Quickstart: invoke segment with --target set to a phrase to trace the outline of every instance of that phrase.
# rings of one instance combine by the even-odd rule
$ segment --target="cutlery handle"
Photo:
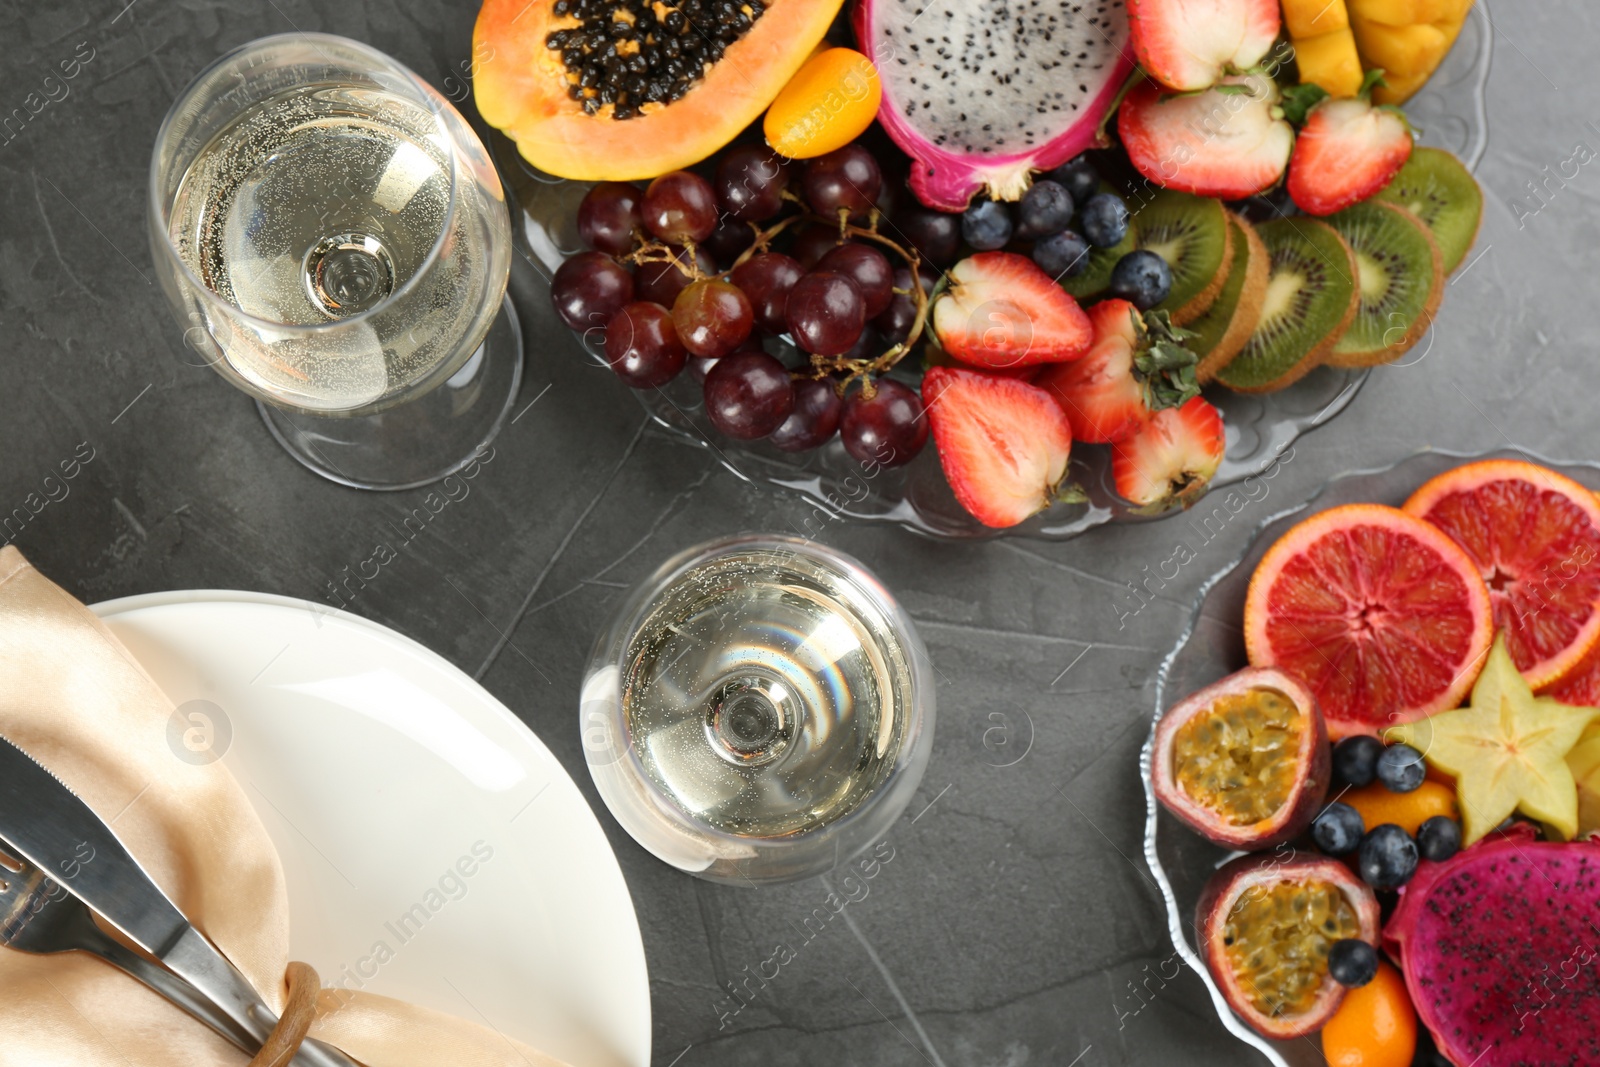
[[[260,1046],[260,1042],[187,982],[173,973],[147,960],[107,937],[105,943],[95,948],[97,954],[213,1030],[241,1050],[253,1054]]]
[[[258,1049],[276,1025],[277,1019],[250,984],[224,956],[192,926],[187,926],[176,941],[159,954],[163,962],[251,1036]],[[358,1067],[354,1062],[337,1049],[312,1039],[306,1039],[292,1061],[295,1067]]]

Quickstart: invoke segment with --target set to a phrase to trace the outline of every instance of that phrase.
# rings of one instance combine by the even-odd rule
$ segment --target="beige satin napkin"
[[[249,978],[275,1012],[283,1009],[289,936],[284,878],[275,849],[243,791],[221,762],[196,766],[173,757],[165,736],[172,705],[122,645],[90,611],[32,568],[15,548],[5,547],[0,559],[0,732],[42,762],[102,816],[178,907]],[[40,957],[0,947],[0,1067],[237,1067],[249,1058],[125,974],[80,952]],[[369,1067],[554,1067],[558,1061],[477,1024],[400,1001],[364,993],[323,991],[311,1034],[340,1048]]]

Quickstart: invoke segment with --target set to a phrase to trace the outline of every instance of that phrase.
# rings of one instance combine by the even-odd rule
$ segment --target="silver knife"
[[[7,843],[211,1001],[261,1044],[278,1021],[248,981],[185,917],[129,853],[105,822],[58,778],[10,741],[0,736],[0,835]],[[292,1062],[299,1067],[356,1067],[353,1061],[331,1046],[307,1038]]]

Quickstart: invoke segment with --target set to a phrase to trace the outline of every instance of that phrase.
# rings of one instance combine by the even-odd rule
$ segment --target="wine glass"
[[[919,786],[931,749],[935,704],[930,661],[909,617],[859,561],[816,543],[780,536],[740,536],[692,548],[669,560],[631,592],[592,656],[582,690],[580,717],[587,763],[602,798],[627,832],[659,859],[705,879],[736,885],[772,884],[824,873],[882,838]]]
[[[430,483],[471,463],[503,424],[521,382],[522,334],[505,293],[511,256],[510,220],[501,183],[477,135],[452,105],[406,67],[368,46],[332,35],[294,33],[249,42],[214,62],[177,98],[160,129],[151,163],[148,220],[154,262],[164,290],[185,331],[186,361],[211,366],[256,401],[275,438],[303,464],[331,480],[363,488],[400,489]]]

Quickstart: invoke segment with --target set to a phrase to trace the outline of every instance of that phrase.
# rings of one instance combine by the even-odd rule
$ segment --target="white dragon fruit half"
[[[1134,66],[1123,0],[859,0],[853,14],[857,37],[878,68],[883,94],[878,119],[893,141],[912,158],[911,190],[928,206],[947,211],[961,211],[981,189],[994,199],[1017,200],[1029,188],[1032,172],[1054,168],[1099,143],[1101,124]]]

